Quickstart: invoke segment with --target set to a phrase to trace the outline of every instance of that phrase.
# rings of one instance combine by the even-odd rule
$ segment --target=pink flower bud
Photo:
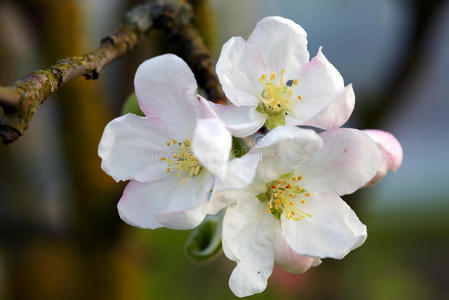
[[[390,133],[385,131],[372,129],[370,130],[363,130],[363,132],[367,133],[372,140],[376,142],[381,152],[383,157],[383,161],[379,169],[374,177],[366,186],[372,185],[376,183],[386,175],[389,170],[397,171],[400,166],[402,162],[403,156],[403,151],[401,146],[398,140]]]

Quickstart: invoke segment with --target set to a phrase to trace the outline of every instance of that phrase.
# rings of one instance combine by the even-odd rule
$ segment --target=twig
[[[99,48],[81,56],[62,59],[47,69],[35,71],[15,82],[12,86],[0,87],[0,136],[4,144],[11,143],[21,136],[27,128],[28,124],[39,105],[64,84],[75,77],[83,75],[88,79],[96,79],[103,68],[113,61],[128,53],[138,45],[149,31],[154,28],[162,29],[171,36],[179,38],[184,42],[184,54],[195,73],[200,84],[205,90],[209,97],[216,99],[222,97],[222,93],[219,87],[217,78],[213,70],[211,57],[202,39],[192,24],[192,9],[190,5],[181,1],[169,0],[154,0],[138,6],[126,13],[122,25],[118,31],[102,40]]]

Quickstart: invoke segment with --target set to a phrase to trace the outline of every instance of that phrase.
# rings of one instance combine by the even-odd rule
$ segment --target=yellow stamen
[[[301,186],[297,185],[296,181],[303,178],[300,176],[292,176],[289,174],[284,174],[278,179],[267,184],[267,191],[257,196],[261,201],[265,201],[266,197],[269,197],[267,204],[266,212],[271,213],[277,216],[284,213],[287,219],[299,220],[308,217],[313,216],[303,210],[299,209],[297,205],[306,203],[304,199],[300,200],[294,200],[300,195],[304,194],[305,197],[311,197],[310,193],[305,191]]]
[[[183,142],[178,144],[178,142],[175,138],[170,141],[167,141],[167,146],[173,145],[176,149],[177,153],[173,154],[173,159],[168,158],[164,156],[160,158],[163,161],[167,161],[169,168],[166,170],[168,174],[172,168],[176,170],[175,176],[183,175],[179,183],[183,184],[187,179],[191,177],[196,176],[201,172],[202,166],[193,153],[190,147],[190,140],[187,139]]]
[[[271,113],[275,114],[278,113],[286,113],[291,111],[291,100],[293,96],[293,89],[298,83],[297,79],[286,81],[284,77],[285,70],[282,70],[280,77],[278,82],[276,79],[276,73],[274,72],[271,73],[268,81],[265,72],[260,76],[259,80],[263,86],[263,90],[261,94],[261,101],[265,108],[265,111],[270,114]]]

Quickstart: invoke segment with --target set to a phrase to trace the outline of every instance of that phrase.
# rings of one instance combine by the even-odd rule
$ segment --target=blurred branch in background
[[[402,103],[405,98],[399,96],[407,87],[411,78],[416,74],[417,68],[421,66],[426,57],[425,53],[427,44],[426,40],[429,36],[432,30],[434,30],[433,23],[436,19],[436,15],[440,12],[446,0],[414,0],[409,2],[414,15],[414,20],[408,40],[405,55],[403,56],[399,66],[393,70],[393,74],[388,84],[383,90],[379,98],[374,101],[367,101],[364,107],[360,118],[361,128],[378,128],[381,122],[388,117],[389,112],[394,112]],[[368,94],[363,97],[369,97]]]
[[[126,13],[123,22],[118,32],[103,39],[99,48],[82,56],[66,58],[59,61],[48,69],[35,71],[19,80],[12,86],[0,87],[0,135],[2,142],[6,144],[14,141],[24,133],[32,116],[40,104],[65,83],[75,77],[83,75],[88,79],[96,79],[103,68],[113,61],[129,52],[142,41],[145,35],[153,28],[162,29],[167,35],[181,42],[184,57],[192,68],[200,85],[211,99],[218,99],[223,97],[214,70],[210,54],[202,38],[192,23],[192,9],[191,5],[182,1],[168,0],[154,0],[138,6]]]

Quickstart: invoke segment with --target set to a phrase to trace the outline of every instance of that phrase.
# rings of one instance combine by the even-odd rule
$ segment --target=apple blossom
[[[375,176],[367,185],[368,186],[372,185],[376,183],[386,175],[389,170],[397,171],[402,163],[403,155],[403,151],[401,146],[398,140],[390,133],[382,130],[371,129],[369,130],[363,130],[378,146],[382,154],[382,163],[379,168]]]
[[[271,274],[275,262],[290,272],[299,273],[319,264],[321,258],[332,258],[341,259],[364,242],[367,236],[366,227],[346,203],[339,196],[352,193],[367,183],[376,173],[381,163],[381,154],[376,145],[364,132],[353,129],[333,129],[317,134],[312,130],[280,125],[256,143],[255,147],[242,157],[229,162],[229,174],[224,181],[217,182],[214,193],[209,203],[209,212],[214,213],[227,206],[223,224],[222,239],[225,256],[238,263],[229,280],[231,290],[239,297],[243,297],[262,292],[266,287],[268,278]],[[243,189],[244,183],[239,182],[243,178],[251,178],[252,183]]]
[[[221,118],[233,135],[239,137],[244,137],[253,133],[265,124],[269,130],[281,125],[306,125],[326,129],[339,127],[347,121],[354,107],[355,96],[351,84],[345,87],[343,79],[336,69],[326,58],[320,48],[316,56],[309,62],[309,53],[307,47],[306,33],[303,28],[291,20],[280,17],[267,17],[259,21],[247,41],[240,37],[232,37],[223,47],[216,67],[216,71],[226,96],[234,104],[229,106],[210,104],[210,108],[217,116]]]
[[[121,219],[134,226],[153,229],[163,226],[175,229],[190,229],[195,227],[205,218],[208,197],[214,181],[214,176],[223,177],[226,172],[232,142],[230,134],[218,119],[204,119],[200,108],[202,104],[196,94],[197,85],[193,74],[185,62],[175,55],[167,54],[146,61],[139,66],[135,76],[135,90],[139,105],[146,117],[140,117],[129,113],[113,120],[106,126],[97,152],[102,159],[102,169],[117,181],[130,179],[118,204],[118,209]]]

